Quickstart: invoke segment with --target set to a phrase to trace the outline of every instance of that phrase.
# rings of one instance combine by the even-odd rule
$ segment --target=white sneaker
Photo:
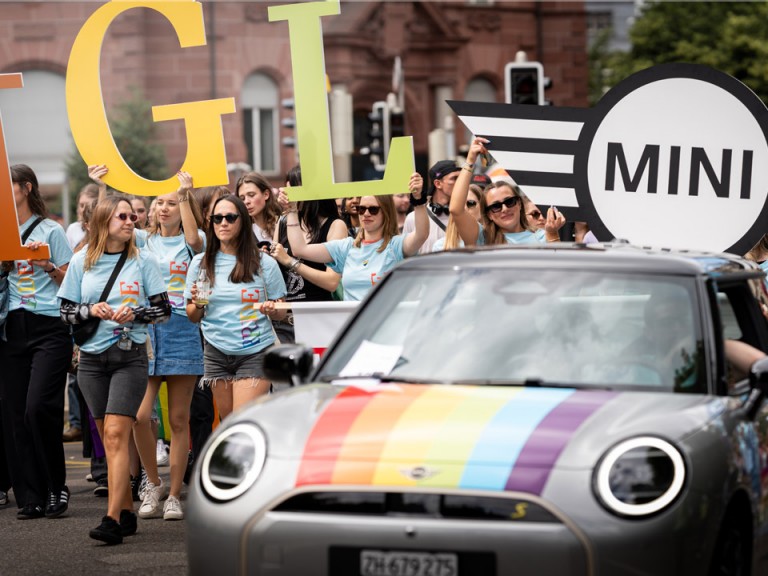
[[[142,504],[138,512],[138,516],[145,519],[159,517],[161,514],[161,510],[160,501],[164,498],[166,490],[162,479],[160,479],[160,484],[156,486],[148,480]]]
[[[169,462],[169,455],[167,446],[163,440],[159,439],[157,442],[156,454],[157,466],[168,466]]]
[[[175,496],[169,496],[165,503],[163,511],[163,520],[182,520],[184,516],[180,501]]]

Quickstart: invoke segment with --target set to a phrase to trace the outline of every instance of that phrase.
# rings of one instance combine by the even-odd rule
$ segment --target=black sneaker
[[[61,490],[49,493],[49,501],[45,511],[45,516],[48,518],[55,518],[60,516],[66,512],[68,508],[68,501],[70,496],[70,492],[67,486],[64,486]]]
[[[120,511],[120,525],[121,533],[123,537],[134,535],[137,531],[137,518],[136,514],[129,510],[125,509]]]
[[[136,502],[140,501],[139,494],[138,495],[141,477],[141,473],[137,476],[130,476],[130,482],[132,498],[133,501]]]
[[[109,493],[108,488],[108,481],[106,477],[102,478],[96,479],[96,487],[93,492],[95,496],[103,497],[107,497]]]
[[[93,539],[101,541],[107,544],[120,544],[123,540],[121,525],[112,518],[108,516],[104,516],[100,525],[90,531],[89,536]]]
[[[31,519],[42,518],[45,514],[43,507],[37,504],[26,504],[23,508],[19,510],[17,514],[17,518],[23,520],[27,519]]]
[[[4,506],[8,504],[9,502],[8,495],[6,491],[0,490],[0,506]]]

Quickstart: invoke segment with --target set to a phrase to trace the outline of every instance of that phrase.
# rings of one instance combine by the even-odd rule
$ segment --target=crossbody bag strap
[[[429,209],[427,209],[427,213],[428,215],[432,220],[434,222],[444,231],[446,230],[446,225]]]
[[[38,217],[30,226],[24,233],[21,239],[21,243],[23,246],[34,230],[43,220],[41,217]]]
[[[105,302],[115,282],[127,259],[128,253],[127,247],[122,253],[98,301],[101,302]]]

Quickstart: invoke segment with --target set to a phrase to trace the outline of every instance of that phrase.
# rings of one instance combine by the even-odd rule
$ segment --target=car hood
[[[368,388],[312,386],[290,392],[292,406],[304,395],[311,403],[312,416],[303,432],[294,431],[291,442],[274,442],[267,418],[260,414],[260,424],[266,427],[273,447],[269,455],[300,460],[295,486],[332,484],[337,485],[417,485],[426,487],[521,491],[540,494],[553,468],[591,468],[610,446],[628,437],[650,434],[677,441],[699,428],[724,409],[724,402],[714,396],[544,388],[386,384]]]

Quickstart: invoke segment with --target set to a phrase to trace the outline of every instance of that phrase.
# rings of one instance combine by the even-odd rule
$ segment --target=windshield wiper
[[[530,378],[523,380],[484,379],[479,378],[477,379],[470,379],[454,380],[449,383],[456,385],[474,385],[497,386],[515,386],[539,388],[559,388],[566,389],[579,387],[581,384],[551,382],[538,378]]]
[[[416,378],[405,376],[393,375],[389,375],[378,372],[367,375],[345,376],[333,375],[320,378],[320,382],[329,382],[351,380],[368,380],[373,379],[383,383],[400,382],[410,384],[451,384],[447,381],[442,381],[434,379]]]

